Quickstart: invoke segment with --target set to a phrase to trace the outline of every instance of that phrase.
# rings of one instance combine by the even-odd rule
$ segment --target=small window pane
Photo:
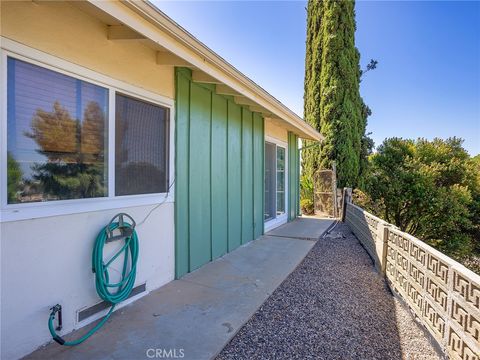
[[[282,170],[277,170],[277,192],[284,192],[285,190],[285,178],[284,171]]]
[[[285,149],[281,147],[277,146],[277,170],[285,170]]]
[[[115,152],[115,195],[127,195],[157,193],[167,192],[168,184],[168,134],[169,124],[168,109],[123,95],[116,94],[116,135]]]
[[[285,213],[285,194],[282,192],[277,192],[277,216]]]
[[[28,63],[9,57],[7,63],[7,198],[8,204],[30,202],[102,197],[107,195],[107,168],[106,164],[107,146],[108,90],[104,88]]]
[[[277,146],[277,183],[276,192],[277,190],[276,215],[280,215],[285,213],[285,149],[281,147]]]
[[[275,144],[270,143],[266,142],[265,145],[265,208],[264,219],[266,220],[275,219],[276,206],[275,202],[276,196],[276,181],[275,176],[276,172],[275,161]]]

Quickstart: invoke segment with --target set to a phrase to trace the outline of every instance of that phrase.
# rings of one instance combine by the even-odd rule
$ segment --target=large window
[[[7,162],[6,166],[7,182],[7,204],[108,197],[109,196],[163,193],[168,191],[169,159],[169,112],[167,108],[118,93],[113,88],[100,86],[14,58],[7,57]],[[114,131],[115,135],[109,144],[109,133]],[[114,173],[111,181],[109,181],[109,169]],[[109,105],[114,107],[113,112]]]
[[[270,142],[265,142],[265,211],[264,218],[267,222],[285,214],[285,172],[286,168],[285,163],[285,148]]]

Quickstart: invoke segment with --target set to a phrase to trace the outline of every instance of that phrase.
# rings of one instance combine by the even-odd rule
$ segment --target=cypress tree
[[[304,176],[311,179],[316,169],[331,168],[332,162],[336,161],[338,186],[357,186],[361,169],[362,147],[362,140],[365,134],[366,122],[365,106],[360,96],[359,87],[361,72],[359,65],[360,55],[354,44],[355,22],[354,1],[346,0],[309,0],[307,10],[307,29],[306,52],[304,110],[305,120],[325,136],[324,142],[319,146],[305,149],[302,154]],[[312,144],[307,141],[304,146]]]

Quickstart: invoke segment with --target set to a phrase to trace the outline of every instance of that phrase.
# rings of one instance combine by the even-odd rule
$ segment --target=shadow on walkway
[[[319,240],[304,260],[277,289],[223,350],[216,359],[401,359],[437,359],[438,355],[423,331],[412,318],[408,311],[391,294],[384,280],[375,270],[369,257],[354,235],[350,231],[347,225],[339,224],[330,235]]]

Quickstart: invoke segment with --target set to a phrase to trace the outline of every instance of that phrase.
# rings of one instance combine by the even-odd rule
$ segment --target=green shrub
[[[311,179],[305,176],[302,176],[300,180],[300,195],[301,199],[310,199],[313,204],[314,194],[313,183]]]
[[[303,214],[308,215],[313,215],[314,213],[314,204],[312,200],[307,198],[308,199],[301,199],[300,204],[301,210]]]
[[[376,153],[370,157],[370,169],[363,195],[357,191],[354,201],[388,222],[397,226],[402,230],[428,243],[452,258],[460,261],[480,255],[480,180],[478,159],[472,158],[462,146],[462,140],[454,137],[445,140],[437,139],[430,141],[423,139],[412,140],[397,138],[386,139],[378,148]]]

